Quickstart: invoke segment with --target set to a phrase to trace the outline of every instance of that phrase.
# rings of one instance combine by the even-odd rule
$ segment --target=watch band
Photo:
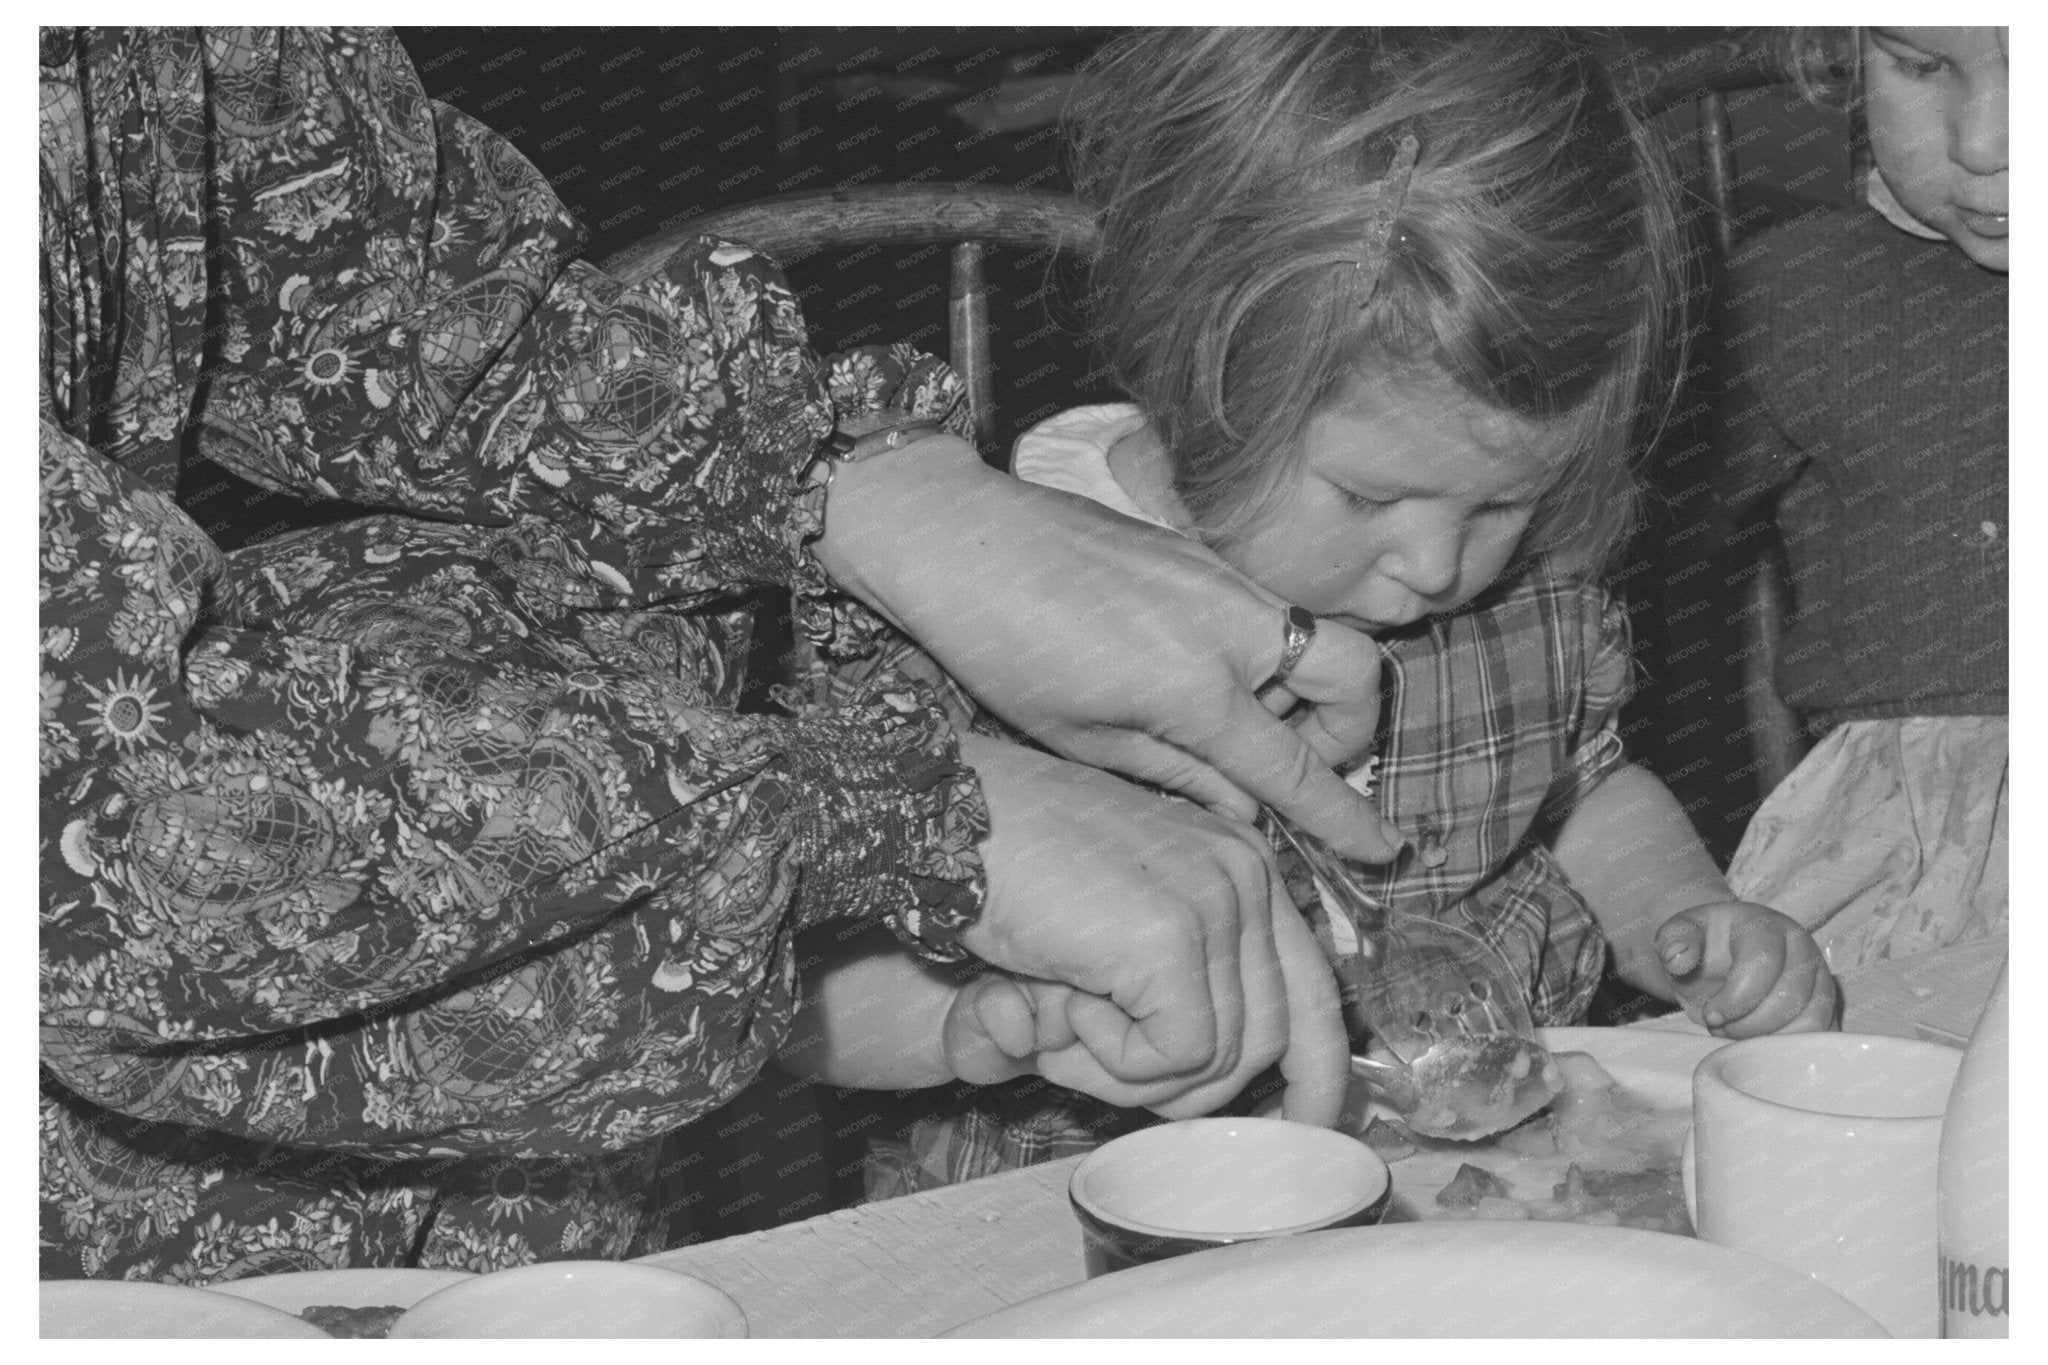
[[[835,470],[842,464],[855,463],[907,447],[930,436],[947,434],[943,419],[906,416],[865,432],[853,433],[836,429],[821,442],[813,458],[799,477],[800,483],[829,489]]]
[[[916,418],[906,417],[869,431],[856,434],[837,429],[824,440],[823,449],[825,457],[837,463],[854,463],[905,447],[928,436],[941,434],[946,430],[943,421],[935,418]]]

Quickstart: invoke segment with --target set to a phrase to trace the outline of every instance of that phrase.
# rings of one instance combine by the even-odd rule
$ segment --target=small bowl
[[[740,1306],[715,1286],[679,1272],[634,1263],[584,1260],[547,1262],[486,1274],[428,1295],[396,1320],[389,1335],[393,1338],[744,1338],[749,1332]]]
[[[1203,1118],[1171,1123],[1139,1131],[1104,1145],[1075,1168],[1069,1196],[1083,1229],[1085,1257],[1089,1276],[1207,1249],[1317,1230],[1377,1223],[1388,1205],[1392,1182],[1385,1162],[1360,1140],[1338,1132],[1272,1118]]]

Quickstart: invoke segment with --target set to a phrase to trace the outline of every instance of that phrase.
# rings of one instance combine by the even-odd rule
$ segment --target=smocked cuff
[[[886,673],[860,686],[854,694],[800,716],[800,735],[791,752],[796,789],[812,795],[797,823],[794,851],[803,877],[797,892],[800,923],[837,919],[886,919],[902,941],[928,960],[949,963],[970,956],[958,940],[980,917],[987,884],[979,846],[989,831],[989,817],[978,776],[960,759],[956,738],[928,687]]]
[[[836,420],[890,408],[915,417],[941,419],[950,433],[972,442],[972,420],[963,383],[949,365],[902,342],[886,347],[864,347],[826,357],[822,368]],[[837,659],[859,658],[873,652],[887,625],[884,619],[833,585],[808,544],[823,532],[829,484],[810,478],[808,464],[792,481],[793,514],[790,523],[795,566],[793,575],[795,627],[827,657]]]

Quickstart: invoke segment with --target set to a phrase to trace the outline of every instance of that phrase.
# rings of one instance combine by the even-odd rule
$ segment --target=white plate
[[[326,1333],[290,1313],[242,1298],[206,1290],[152,1282],[80,1280],[57,1280],[39,1282],[39,1336],[45,1338],[326,1338]]]
[[[1461,1222],[1399,1225],[1311,1233],[1266,1243],[1248,1243],[1125,1270],[1048,1293],[955,1328],[949,1337],[1515,1338],[1520,1337],[1884,1337],[1879,1324],[1847,1300],[1804,1276],[1737,1251],[1663,1233],[1559,1223]]]
[[[1647,1028],[1561,1027],[1538,1029],[1539,1040],[1552,1052],[1583,1052],[1593,1057],[1626,1091],[1659,1107],[1691,1109],[1691,1079],[1699,1062],[1731,1041],[1703,1033]]]
[[[411,1307],[391,1328],[391,1338],[742,1338],[749,1334],[745,1315],[736,1302],[716,1286],[685,1273],[643,1263],[569,1259],[533,1264],[468,1278],[469,1282],[440,1290]]]
[[[349,1268],[298,1272],[252,1277],[211,1286],[213,1291],[257,1302],[295,1315],[312,1306],[335,1306],[355,1308],[394,1306],[407,1309],[438,1290],[477,1278],[470,1272],[445,1269]]]

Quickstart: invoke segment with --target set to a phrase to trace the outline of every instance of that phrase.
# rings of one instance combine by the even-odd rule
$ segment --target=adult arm
[[[1305,922],[1287,898],[1265,846],[1251,827],[1133,787],[1108,775],[997,739],[972,734],[961,743],[988,793],[991,825],[983,850],[989,870],[989,908],[961,939],[980,956],[1034,980],[1010,997],[1021,1040],[983,1016],[974,1034],[1000,1040],[1017,1065],[1006,1070],[991,1052],[962,1053],[958,1014],[981,1007],[989,977],[966,986],[882,948],[876,935],[827,930],[810,934],[805,1015],[785,1056],[805,1073],[842,1084],[907,1088],[954,1079],[989,1081],[1032,1069],[1112,1103],[1149,1106],[1176,1118],[1214,1109],[1277,1060],[1287,1081],[1287,1116],[1327,1126],[1341,1107],[1348,1054],[1333,977]]]
[[[580,1150],[632,1144],[721,1102],[773,1048],[790,1012],[789,928],[831,917],[882,918],[936,947],[979,900],[979,794],[935,708],[887,680],[828,715],[739,716],[730,709],[730,635],[717,607],[736,587],[796,577],[819,498],[792,490],[828,411],[780,278],[749,250],[702,242],[633,298],[584,268],[553,269],[556,203],[511,150],[475,125],[427,107],[389,34],[45,34],[43,160],[43,911],[45,1064],[80,1096],[122,1112],[290,1141],[396,1150]],[[279,486],[347,493],[441,519],[387,518],[266,543],[228,561],[169,500],[178,445],[198,428],[204,448]]]
[[[1131,521],[1087,500],[990,470],[963,441],[934,436],[893,454],[836,470],[816,552],[833,579],[924,645],[969,691],[1022,733],[1069,757],[1139,778],[1247,819],[1269,804],[1362,861],[1385,862],[1399,849],[1399,836],[1371,802],[1341,781],[1331,766],[1362,751],[1379,720],[1378,647],[1365,636],[1325,622],[1291,679],[1291,695],[1318,704],[1300,730],[1287,725],[1251,695],[1281,659],[1283,605],[1187,537]]]

